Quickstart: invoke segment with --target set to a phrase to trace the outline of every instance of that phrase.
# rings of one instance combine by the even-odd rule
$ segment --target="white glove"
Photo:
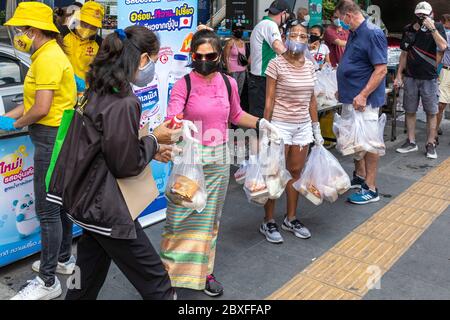
[[[275,141],[275,142],[280,141],[281,137],[281,135],[278,129],[272,124],[268,121],[266,119],[262,118],[259,123],[259,126],[260,130],[267,130],[268,136],[270,140]]]
[[[313,131],[314,139],[316,145],[323,145],[324,141],[324,140],[321,134],[320,123],[318,122],[314,122],[313,124],[312,122],[312,127]]]
[[[200,143],[198,139],[193,138],[192,134],[192,130],[194,133],[198,133],[198,129],[194,124],[194,123],[188,120],[183,120],[182,123],[183,124],[182,129],[182,133],[183,139],[192,141],[192,142],[196,143]]]

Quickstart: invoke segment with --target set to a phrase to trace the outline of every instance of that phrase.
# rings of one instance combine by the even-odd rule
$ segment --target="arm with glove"
[[[312,122],[312,127],[315,145],[323,145],[324,141],[323,136],[322,138],[321,132],[318,114],[317,107],[317,102],[316,98],[314,94],[312,94],[311,98],[309,111]]]

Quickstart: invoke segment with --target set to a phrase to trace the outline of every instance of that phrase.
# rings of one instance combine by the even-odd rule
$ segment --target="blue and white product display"
[[[186,75],[188,72],[187,63],[188,65],[188,56],[181,54],[175,54],[172,63],[172,67],[168,75],[168,85],[167,104],[167,106],[169,102],[172,89],[175,83]]]
[[[151,131],[156,127],[163,122],[164,119],[161,115],[161,105],[160,88],[159,77],[155,74],[153,81],[146,86],[141,88],[133,85],[133,90],[135,94],[139,99],[141,103],[142,109],[141,120],[140,125],[142,127],[148,123]]]

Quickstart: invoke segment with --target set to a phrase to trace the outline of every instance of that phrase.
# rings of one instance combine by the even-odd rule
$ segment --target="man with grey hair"
[[[339,101],[343,104],[341,117],[348,120],[354,110],[361,113],[364,120],[364,129],[378,134],[378,126],[379,108],[385,104],[385,78],[387,71],[387,40],[382,30],[365,19],[359,6],[352,0],[342,0],[336,5],[335,14],[340,19],[343,29],[351,30],[346,47],[337,71]],[[376,178],[379,158],[379,154],[374,152],[366,152],[362,158],[355,159],[355,170],[353,174],[352,188],[359,188],[359,191],[348,198],[349,202],[356,204],[365,204],[381,200],[376,185]]]
[[[308,27],[310,19],[309,11],[308,8],[302,7],[300,7],[297,11],[297,19],[300,20],[305,27]]]

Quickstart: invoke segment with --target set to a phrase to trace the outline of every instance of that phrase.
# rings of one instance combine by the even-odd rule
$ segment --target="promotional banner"
[[[141,101],[142,106],[141,127],[149,122],[151,130],[160,124],[165,120],[167,108],[171,90],[175,82],[182,78],[190,70],[187,66],[190,60],[189,56],[191,39],[196,29],[198,16],[197,9],[198,0],[118,0],[118,27],[122,29],[132,25],[144,26],[157,34],[161,44],[158,63],[156,65],[156,75],[153,81],[144,87],[133,87],[134,92]],[[144,211],[139,220],[144,227],[165,218],[166,199],[164,193],[170,169],[169,165],[160,163],[156,161],[151,162],[153,175],[161,195]]]
[[[310,20],[309,25],[310,27],[316,25],[322,25],[322,11],[323,7],[322,4],[322,0],[310,0],[309,3],[309,10]]]
[[[34,147],[29,136],[20,136],[12,138],[4,139],[0,140],[0,267],[8,264],[30,255],[34,254],[40,251],[41,247],[40,232],[40,224],[35,211],[35,201],[33,188],[34,168],[34,164],[33,160],[34,152]],[[74,236],[79,235],[82,230],[76,226],[74,228]]]

